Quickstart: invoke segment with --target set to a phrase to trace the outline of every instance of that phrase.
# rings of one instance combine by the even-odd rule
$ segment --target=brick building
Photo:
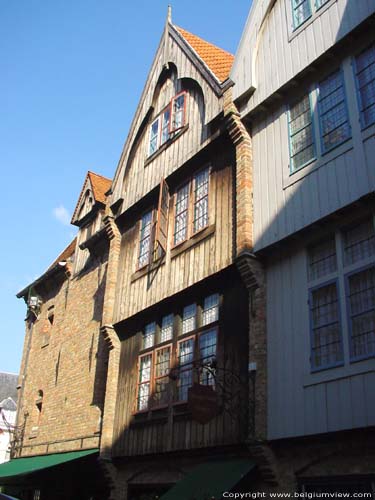
[[[13,444],[13,455],[15,459],[8,466],[12,468],[0,470],[1,482],[23,499],[70,499],[74,494],[81,499],[103,498],[100,471],[97,465],[102,419],[108,352],[100,332],[108,255],[108,244],[103,225],[103,217],[106,193],[110,186],[110,180],[89,171],[86,177],[72,220],[78,228],[78,235],[57,258],[44,274],[16,295],[27,303],[26,332],[19,382],[19,406],[16,438]]]

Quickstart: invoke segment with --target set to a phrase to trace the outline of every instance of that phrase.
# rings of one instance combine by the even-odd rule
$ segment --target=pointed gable
[[[210,124],[222,112],[222,102],[224,91],[233,84],[228,77],[233,58],[231,54],[173,24],[169,14],[135,114],[131,125],[113,181],[110,206],[121,206],[121,212],[126,210],[146,194],[158,186],[162,177],[166,177],[176,170],[190,157],[199,151],[209,136]],[[152,137],[160,135],[163,117],[151,132],[151,124],[156,122],[164,110],[173,108],[174,96],[186,93],[184,109],[184,126],[178,139],[169,141],[165,140],[159,141],[165,147],[152,147],[147,142]]]
[[[234,60],[234,56],[228,52],[206,41],[182,28],[175,25],[175,29],[181,34],[186,41],[196,53],[198,56],[220,82],[224,82],[229,76],[232,65]]]
[[[105,205],[106,193],[110,188],[111,184],[111,180],[98,174],[89,171],[86,176],[79,198],[72,217],[71,223],[75,225],[79,225],[78,222],[88,214],[96,204]]]

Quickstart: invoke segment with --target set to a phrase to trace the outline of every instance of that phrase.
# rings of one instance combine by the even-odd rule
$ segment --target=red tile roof
[[[109,189],[111,185],[112,181],[107,178],[89,171],[88,175],[90,179],[93,190],[94,197],[97,202],[105,203],[106,198],[105,194]]]
[[[225,81],[229,76],[232,65],[233,64],[234,56],[228,52],[177,26],[174,26],[192,48],[198,55],[220,82]]]
[[[72,242],[67,246],[49,267],[48,270],[52,268],[59,262],[65,261],[74,254],[76,246],[77,238],[74,238]]]

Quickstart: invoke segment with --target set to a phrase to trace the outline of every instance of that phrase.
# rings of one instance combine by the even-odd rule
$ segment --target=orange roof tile
[[[183,37],[217,78],[221,82],[225,81],[229,76],[232,65],[233,64],[234,56],[228,52],[204,40],[177,26],[174,26],[176,29]]]
[[[95,200],[102,203],[105,203],[106,198],[105,194],[109,189],[111,185],[112,181],[107,178],[89,171],[88,173],[91,183]]]

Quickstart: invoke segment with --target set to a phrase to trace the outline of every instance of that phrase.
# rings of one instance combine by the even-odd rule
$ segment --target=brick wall
[[[104,398],[108,351],[100,332],[107,264],[93,259],[91,267],[80,275],[51,279],[43,285],[42,295],[44,299],[39,316],[32,326],[30,349],[27,362],[21,406],[19,410],[19,423],[23,422],[25,411],[27,415],[21,455],[40,454],[57,452],[77,449],[98,447]],[[52,326],[48,318],[52,310],[54,317]],[[38,402],[42,404],[41,413],[37,406]],[[43,391],[43,397],[38,396],[38,391]],[[29,336],[25,337],[26,350]]]

